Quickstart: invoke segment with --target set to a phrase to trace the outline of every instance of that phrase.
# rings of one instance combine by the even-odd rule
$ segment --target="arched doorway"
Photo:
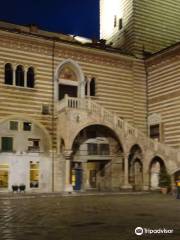
[[[142,151],[140,147],[136,144],[131,148],[128,160],[129,172],[129,182],[133,187],[134,190],[140,190],[142,189],[143,181],[143,168],[142,159],[143,161]]]
[[[68,59],[64,61],[59,65],[55,74],[55,101],[62,100],[66,94],[71,97],[84,97],[85,95],[85,81],[84,76],[79,65],[77,63],[70,59]]]
[[[150,189],[152,190],[156,190],[159,189],[159,181],[160,173],[164,170],[166,170],[166,167],[164,162],[160,157],[156,156],[152,159],[152,160],[150,164],[149,171],[150,180],[149,178],[150,185]]]
[[[100,125],[91,125],[81,130],[74,140],[73,147],[73,155],[71,165],[71,182],[74,190],[94,190],[98,191],[105,190],[111,190],[116,188],[120,188],[121,183],[120,179],[120,174],[124,175],[123,174],[123,152],[121,144],[118,139],[114,132],[110,128]]]

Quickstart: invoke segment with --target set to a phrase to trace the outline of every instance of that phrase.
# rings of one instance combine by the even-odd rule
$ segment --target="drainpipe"
[[[52,50],[52,118],[51,122],[52,134],[51,138],[52,146],[52,192],[54,192],[54,166],[55,158],[55,154],[53,146],[53,140],[55,132],[54,126],[55,124],[55,108],[54,103],[55,105],[54,98],[54,78],[55,76],[54,71],[55,61],[54,63],[55,51],[55,39],[52,39],[53,43]]]

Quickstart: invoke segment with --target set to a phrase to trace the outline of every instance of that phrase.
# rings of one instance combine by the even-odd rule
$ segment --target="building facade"
[[[28,192],[41,192],[86,191],[90,190],[103,191],[119,191],[123,189],[131,189],[140,190],[157,189],[159,184],[159,175],[162,169],[166,169],[172,178],[172,185],[180,170],[179,153],[180,141],[178,104],[179,92],[178,78],[180,77],[179,70],[179,44],[170,45],[178,41],[180,34],[174,25],[174,37],[169,30],[168,19],[164,23],[164,31],[167,30],[166,39],[162,38],[163,32],[156,36],[156,31],[160,31],[160,22],[152,23],[151,34],[146,25],[150,18],[143,20],[143,13],[151,10],[152,5],[148,4],[149,1],[114,0],[110,9],[107,0],[100,1],[101,37],[107,41],[102,40],[95,42],[84,38],[44,31],[33,25],[27,26],[21,26],[0,21],[0,147],[0,191],[12,191],[12,185],[25,185]],[[163,13],[159,12],[159,1],[155,0],[153,4],[154,14],[162,18]],[[167,5],[173,7],[172,1],[167,1],[161,5],[167,10]],[[180,5],[177,1],[173,8],[178,8]]]

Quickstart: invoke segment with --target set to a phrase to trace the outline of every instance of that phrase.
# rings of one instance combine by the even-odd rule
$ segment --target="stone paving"
[[[118,240],[157,239],[180,240],[180,200],[176,200],[174,196],[170,195],[166,196],[158,194],[128,194],[112,195],[104,194],[106,195],[88,196],[75,196],[63,197],[59,195],[51,195],[23,196],[17,195],[12,197],[4,196],[0,196],[0,239],[5,240],[93,240]],[[154,229],[165,228],[174,230],[174,234],[148,234],[140,236],[135,236],[134,229],[139,226],[145,228]]]

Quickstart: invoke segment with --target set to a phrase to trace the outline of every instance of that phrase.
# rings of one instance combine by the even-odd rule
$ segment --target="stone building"
[[[109,6],[109,0],[100,0],[100,41],[93,41],[89,39],[45,31],[34,25],[22,26],[0,21],[0,160],[0,191],[11,191],[13,185],[26,184],[26,191],[33,192],[39,192],[86,191],[90,190],[103,191],[119,191],[123,189],[135,189],[140,190],[157,189],[159,182],[159,174],[164,167],[172,177],[172,185],[180,170],[180,114],[178,110],[180,103],[179,69],[180,57],[180,47],[179,43],[180,33],[178,26],[180,22],[179,12],[180,4],[178,0],[155,1],[137,0],[113,0]]]

